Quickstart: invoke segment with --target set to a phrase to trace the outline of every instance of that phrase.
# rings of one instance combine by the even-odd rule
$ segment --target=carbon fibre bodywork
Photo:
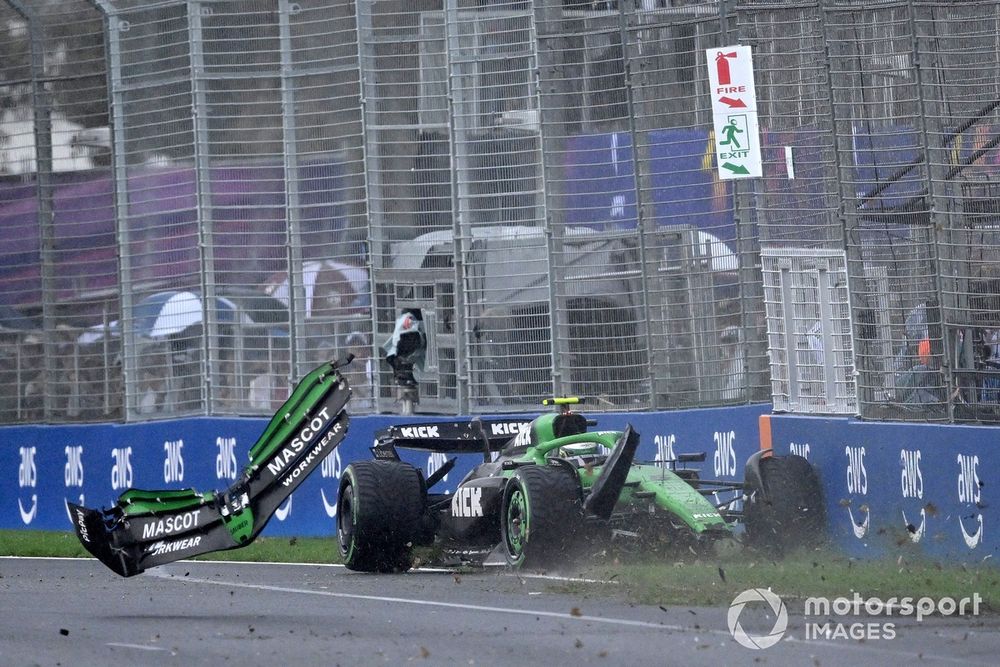
[[[372,452],[378,460],[399,460],[396,447],[455,454],[479,452],[485,459],[460,481],[454,493],[435,493],[433,487],[451,467],[455,458],[427,479],[428,493],[422,544],[436,544],[465,561],[481,561],[503,550],[503,525],[509,508],[505,508],[510,482],[524,467],[561,468],[574,478],[579,499],[579,529],[603,525],[628,536],[650,531],[683,531],[696,540],[709,541],[733,535],[732,525],[740,516],[729,508],[742,494],[742,483],[700,480],[694,471],[675,469],[677,461],[641,463],[634,460],[640,436],[630,426],[621,431],[586,430],[591,423],[579,414],[565,411],[542,415],[529,422],[518,422],[475,418],[469,421],[393,426],[378,433]],[[731,498],[718,505],[711,500],[727,492]]]
[[[98,510],[67,503],[76,534],[86,549],[119,575],[129,577],[155,566],[209,552],[237,548],[249,544],[263,529],[275,511],[342,441],[347,432],[349,419],[345,409],[352,391],[338,370],[348,361],[325,363],[305,376],[269,423],[249,452],[250,461],[234,484],[224,491],[200,492],[193,489],[173,490],[148,490],[130,489],[122,493],[110,509]]]

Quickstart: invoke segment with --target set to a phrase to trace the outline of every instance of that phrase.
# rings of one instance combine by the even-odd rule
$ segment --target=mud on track
[[[204,562],[180,562],[128,579],[119,578],[94,560],[1,558],[0,592],[5,618],[0,627],[0,665],[266,665],[270,666],[402,664],[556,665],[785,664],[857,665],[862,664],[993,664],[1000,649],[1000,622],[997,618],[937,619],[897,624],[897,637],[890,641],[804,641],[800,618],[793,609],[786,639],[770,649],[754,651],[739,646],[728,633],[725,608],[634,606],[620,600],[613,584],[591,586],[586,594],[571,595],[552,593],[552,580],[492,571],[471,574],[421,570],[401,575],[362,575],[333,566]]]

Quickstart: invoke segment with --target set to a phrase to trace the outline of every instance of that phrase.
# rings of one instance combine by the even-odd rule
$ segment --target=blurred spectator
[[[720,339],[723,351],[722,365],[724,370],[723,375],[724,384],[721,398],[726,401],[742,400],[745,396],[746,378],[746,357],[745,348],[742,341],[742,333],[740,328],[736,326],[728,326],[722,332]]]
[[[370,412],[374,410],[374,397],[373,392],[375,365],[372,359],[371,341],[366,334],[359,332],[352,332],[345,337],[344,346],[345,353],[354,354],[354,359],[348,367],[344,370],[343,374],[352,388],[351,408],[356,412]]]
[[[917,353],[919,363],[925,366],[929,366],[931,362],[931,342],[929,338],[925,338],[918,342]]]
[[[931,299],[917,305],[908,312],[904,322],[905,343],[896,353],[892,367],[898,371],[895,380],[894,400],[901,403],[920,404],[943,404],[945,400],[944,379],[941,372],[941,360],[944,348],[940,308],[935,300]]]
[[[154,372],[148,368],[141,371],[138,392],[137,410],[139,414],[147,415],[157,412],[161,404],[165,388],[165,382],[162,376],[159,376]]]
[[[20,419],[20,385],[19,381],[20,347],[20,335],[16,332],[11,332],[0,328],[0,423],[9,423]]]
[[[988,330],[983,333],[984,344],[982,365],[985,372],[982,382],[981,402],[989,404],[1000,404],[1000,330]]]
[[[253,408],[270,412],[277,411],[289,396],[288,376],[289,372],[289,358],[287,349],[272,349],[266,358],[256,360],[250,363],[249,372],[251,379],[249,385],[248,404]]]
[[[250,369],[251,379],[249,385],[248,402],[251,408],[268,411],[276,410],[281,404],[279,389],[285,382],[283,378],[279,378],[272,372],[267,362],[261,361],[251,365]]]
[[[896,400],[901,403],[922,404],[935,404],[944,402],[944,393],[940,371],[934,357],[929,357],[930,364],[918,363],[906,372],[900,374],[896,381]]]
[[[45,387],[44,348],[41,334],[30,333],[24,336],[20,347],[19,370],[19,379],[22,390],[19,418],[23,421],[34,422],[41,422],[44,418],[44,395]]]

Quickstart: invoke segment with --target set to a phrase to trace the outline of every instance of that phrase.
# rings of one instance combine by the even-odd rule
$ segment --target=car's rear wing
[[[528,429],[531,420],[513,418],[493,419],[474,418],[466,421],[431,422],[390,426],[377,432],[375,445],[371,449],[376,458],[397,459],[396,448],[400,448],[443,453],[483,453],[485,438],[489,451],[500,451],[505,445]]]

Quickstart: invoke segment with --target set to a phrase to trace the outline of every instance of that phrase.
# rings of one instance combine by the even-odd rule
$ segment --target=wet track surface
[[[440,571],[417,571],[401,575],[363,575],[332,566],[193,562],[176,563],[124,580],[92,560],[24,559],[4,558],[0,560],[0,590],[4,619],[0,626],[0,665],[278,665],[460,664],[497,665],[661,665],[802,664],[806,665],[913,664],[995,664],[1000,650],[1000,617],[940,618],[898,622],[895,640],[804,640],[801,614],[791,609],[788,633],[778,646],[750,651],[734,642],[727,628],[726,609],[631,605],[620,600],[613,584],[599,584],[578,595],[555,592],[558,581],[491,571],[459,574]]]

